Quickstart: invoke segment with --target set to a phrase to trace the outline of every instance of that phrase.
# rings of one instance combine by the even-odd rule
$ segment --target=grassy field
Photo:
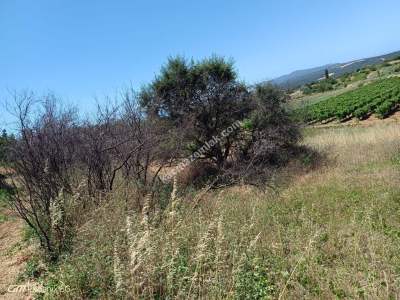
[[[298,109],[308,105],[314,104],[328,99],[332,97],[337,96],[349,91],[357,88],[357,86],[350,86],[345,88],[328,91],[323,93],[319,93],[306,96],[302,96],[297,98],[293,98],[288,104],[290,109]]]
[[[367,127],[316,129],[306,129],[304,143],[322,154],[319,165],[312,167],[312,157],[305,157],[290,166],[274,181],[275,185],[264,192],[247,186],[241,186],[205,193],[200,199],[198,194],[180,199],[179,187],[172,194],[172,204],[160,219],[159,213],[146,211],[146,204],[142,214],[127,213],[123,190],[112,195],[114,201],[94,212],[90,222],[81,228],[73,253],[43,277],[44,285],[54,289],[44,297],[50,299],[124,298],[163,299],[270,299],[331,299],[336,298],[397,299],[400,294],[400,123]]]

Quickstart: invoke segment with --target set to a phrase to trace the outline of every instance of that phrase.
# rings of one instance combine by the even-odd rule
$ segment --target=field
[[[396,299],[400,294],[400,142],[400,123],[367,127],[315,129],[306,129],[304,144],[323,154],[317,161],[312,157],[305,157],[290,165],[264,192],[248,186],[239,186],[202,194],[194,194],[184,199],[179,198],[179,187],[173,207],[168,212],[169,216],[157,227],[143,227],[143,216],[122,210],[124,201],[123,190],[116,191],[112,196],[115,201],[92,212],[91,220],[83,226],[73,256],[68,256],[58,265],[46,270],[32,270],[37,264],[28,261],[29,274],[38,274],[44,285],[58,290],[57,294],[48,293],[45,299],[63,299],[112,298],[128,292],[134,299],[141,288],[141,294],[158,294],[175,298],[300,299],[364,298],[373,299]],[[133,271],[128,257],[136,259],[140,267]],[[129,234],[132,225],[137,230],[135,237]]]
[[[394,77],[388,79],[380,80],[362,87],[353,91],[347,92],[338,96],[334,96],[329,98],[296,110],[297,115],[306,122],[318,122],[335,119],[340,120],[344,120],[355,117],[361,120],[366,118],[372,114],[376,114],[379,118],[385,118],[396,109],[400,101],[400,78]]]
[[[400,122],[393,116],[382,121],[373,117],[354,126],[345,126],[341,123],[302,127],[302,141],[291,154],[289,163],[274,169],[265,184],[257,188],[245,183],[215,189],[201,188],[176,178],[160,187],[156,199],[149,193],[139,194],[140,189],[130,177],[115,177],[115,187],[94,196],[85,192],[85,179],[67,194],[60,190],[50,199],[48,232],[64,244],[54,244],[64,248],[56,259],[44,254],[44,249],[38,244],[38,235],[17,219],[6,204],[7,194],[0,190],[0,269],[7,270],[0,284],[0,296],[5,299],[32,297],[40,299],[335,299],[396,299],[400,297],[400,140]],[[355,117],[363,119],[375,113],[382,119],[398,108],[400,92],[400,78],[387,78],[350,91],[333,91],[317,96],[304,108],[298,108],[297,113],[309,122],[349,119]],[[23,294],[8,289],[13,283],[23,287],[34,283],[35,290]],[[2,168],[0,172],[17,177],[14,164],[13,171]],[[39,172],[39,179],[50,174],[45,163],[43,173]],[[52,140],[39,153],[54,145]],[[4,179],[3,188],[8,187]],[[28,156],[21,155],[22,161]]]
[[[151,229],[146,240],[135,241],[132,246],[123,241],[115,248],[115,236],[122,241],[126,233],[121,233],[127,213],[121,209],[123,191],[115,192],[113,203],[94,212],[90,222],[81,229],[83,234],[77,243],[77,251],[51,270],[37,272],[43,283],[55,288],[62,283],[70,288],[55,295],[49,294],[46,299],[95,298],[109,298],[115,296],[116,277],[122,281],[120,288],[125,292],[143,281],[154,289],[172,297],[234,298],[243,299],[248,294],[248,299],[263,298],[298,299],[345,298],[394,299],[400,295],[400,222],[398,216],[400,212],[400,123],[364,127],[345,127],[322,129],[305,129],[304,144],[325,155],[316,166],[312,157],[305,157],[288,167],[265,192],[246,186],[239,186],[204,194],[197,208],[186,204],[188,199],[177,199],[174,215],[157,229]],[[127,258],[133,250],[143,265],[134,278],[128,276],[132,272]],[[5,261],[13,260],[19,252],[6,253]],[[140,216],[131,214],[132,221],[140,228]],[[37,265],[28,260],[27,269]],[[158,282],[164,275],[167,282]],[[119,265],[116,270],[115,260],[117,256]],[[14,249],[20,242],[8,246]],[[123,274],[119,278],[115,272]]]
[[[340,95],[349,91],[356,88],[357,87],[348,87],[346,88],[329,91],[323,93],[319,93],[307,96],[295,97],[289,102],[289,108],[292,109],[297,109],[323,101],[328,99],[332,97]]]

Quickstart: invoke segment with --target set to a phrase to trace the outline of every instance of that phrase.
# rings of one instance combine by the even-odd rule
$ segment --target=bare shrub
[[[142,193],[143,196],[154,191],[161,182],[159,177],[161,170],[179,156],[181,141],[176,132],[176,129],[166,122],[152,117],[145,114],[142,108],[138,105],[137,96],[133,91],[127,91],[124,95],[123,105],[121,117],[121,121],[130,137],[127,145],[128,149],[135,149],[134,154],[124,163],[124,176],[135,183],[137,187]]]
[[[129,136],[126,136],[126,131],[121,128],[122,124],[119,123],[118,116],[119,110],[117,106],[113,107],[107,106],[102,108],[98,105],[98,111],[94,122],[86,121],[79,130],[81,137],[82,143],[80,151],[80,158],[84,166],[85,174],[87,181],[88,191],[90,195],[94,196],[99,192],[112,191],[117,171],[123,167],[125,161],[129,159],[129,152],[124,149],[125,143],[129,142]]]
[[[113,190],[116,182],[133,185],[135,192],[130,195],[136,207],[141,210],[143,195],[159,193],[163,186],[158,173],[173,157],[177,142],[170,143],[170,136],[167,129],[160,120],[153,120],[145,116],[136,104],[136,95],[131,91],[127,91],[121,104],[99,107],[95,121],[80,122],[74,109],[63,109],[56,106],[58,99],[49,94],[38,101],[31,93],[15,94],[16,117],[18,121],[19,133],[11,148],[13,167],[17,175],[15,186],[20,189],[13,197],[12,204],[19,214],[36,232],[44,249],[52,259],[56,259],[66,247],[76,225],[84,221],[83,215],[85,211],[99,205],[106,194]],[[78,219],[75,213],[81,214]],[[76,194],[79,186],[80,192]]]
[[[141,196],[155,190],[160,183],[159,174],[162,168],[174,158],[179,139],[173,139],[172,128],[162,121],[146,116],[142,110],[137,104],[137,97],[134,91],[126,90],[122,95],[122,100],[113,106],[99,107],[95,122],[86,121],[79,129],[82,142],[80,155],[88,185],[89,193],[93,195],[99,192],[107,192],[112,191],[116,181],[121,178],[124,182],[133,183]]]
[[[25,93],[16,96],[16,114],[18,121],[20,137],[13,143],[11,151],[12,165],[18,176],[15,183],[17,192],[12,196],[12,204],[19,214],[35,231],[43,247],[53,260],[65,248],[68,235],[66,231],[70,226],[65,218],[65,209],[68,196],[73,193],[74,165],[76,161],[77,148],[79,144],[74,133],[77,125],[75,111],[71,109],[57,109],[56,104],[57,99],[52,95],[45,96],[43,100],[39,102],[35,100],[33,94]],[[39,104],[39,111],[35,114],[33,110],[35,104]]]

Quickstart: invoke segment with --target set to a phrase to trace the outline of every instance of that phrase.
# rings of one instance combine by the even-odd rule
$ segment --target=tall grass
[[[90,298],[113,299],[269,299],[320,299],[343,298],[396,299],[400,294],[400,127],[398,124],[365,128],[336,128],[307,130],[304,144],[326,154],[327,162],[318,169],[293,177],[290,185],[263,192],[247,186],[239,186],[207,193],[195,208],[190,194],[183,198],[175,182],[169,206],[161,212],[153,208],[148,197],[141,211],[132,211],[123,191],[116,191],[109,195],[113,200],[92,213],[90,220],[81,228],[74,245],[75,250],[50,272],[44,280],[53,289],[43,297],[49,299],[86,299]],[[69,290],[57,289],[61,284]]]

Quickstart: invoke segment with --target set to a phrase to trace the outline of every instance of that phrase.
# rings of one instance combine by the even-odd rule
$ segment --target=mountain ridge
[[[400,58],[400,51],[396,51],[387,54],[371,57],[349,61],[348,62],[327,64],[325,65],[299,70],[294,71],[288,74],[280,76],[269,81],[281,87],[290,89],[299,87],[305,84],[313,82],[318,80],[324,77],[325,70],[328,69],[330,74],[331,72],[335,78],[346,73],[351,73],[357,70],[366,66],[373,65],[384,62],[384,61],[393,59],[399,56]]]

